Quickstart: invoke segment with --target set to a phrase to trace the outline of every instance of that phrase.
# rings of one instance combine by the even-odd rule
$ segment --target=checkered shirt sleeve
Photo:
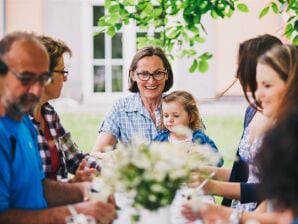
[[[81,152],[76,144],[72,141],[70,133],[65,130],[61,123],[58,115],[52,106],[48,102],[42,106],[41,111],[44,119],[46,123],[49,128],[49,131],[55,143],[57,149],[59,150],[61,167],[59,171],[59,175],[63,178],[67,178],[67,172],[74,174],[79,165],[83,158],[87,158],[87,167],[91,167],[100,170],[99,166],[96,162],[91,159],[88,161],[89,155]],[[31,119],[37,131],[39,148],[41,157],[43,161],[43,167],[45,172],[45,176],[49,177],[51,170],[51,159],[49,146],[44,134],[41,128],[39,123],[35,121],[33,117]]]

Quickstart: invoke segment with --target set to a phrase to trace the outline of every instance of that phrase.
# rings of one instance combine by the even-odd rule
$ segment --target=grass
[[[240,137],[242,129],[243,118],[240,116],[205,116],[204,121],[207,128],[206,133],[215,143],[224,157],[225,161],[224,167],[231,167],[232,163],[234,159],[235,151],[239,142]],[[79,147],[85,152],[89,152],[92,148],[95,142],[97,135],[100,122],[103,118],[103,114],[90,114],[65,113],[61,114],[61,122],[67,130],[72,134],[73,138]]]

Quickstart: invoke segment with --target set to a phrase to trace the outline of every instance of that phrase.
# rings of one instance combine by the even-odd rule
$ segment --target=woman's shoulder
[[[120,98],[112,105],[113,110],[119,110],[130,111],[137,110],[137,109],[140,105],[141,99],[139,94],[137,93],[132,93],[128,95]]]

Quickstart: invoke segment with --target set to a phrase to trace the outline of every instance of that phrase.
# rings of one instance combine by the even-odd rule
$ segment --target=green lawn
[[[206,132],[215,142],[217,146],[224,156],[225,162],[224,167],[230,167],[232,162],[234,158],[235,151],[239,142],[240,137],[242,129],[243,118],[240,116],[205,116],[204,121],[207,128]],[[99,124],[103,117],[103,114],[90,114],[62,113],[61,118],[62,122],[65,128],[70,131],[75,141],[82,150],[86,152],[89,152],[93,146],[98,132],[97,132]]]

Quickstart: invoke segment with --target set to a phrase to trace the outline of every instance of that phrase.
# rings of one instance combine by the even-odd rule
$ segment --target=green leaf
[[[98,20],[97,26],[103,27],[111,25],[112,24],[110,24],[106,21],[103,19],[103,16],[102,18]]]
[[[238,10],[242,12],[246,12],[244,13],[249,12],[249,10],[246,4],[241,3],[237,5]]]
[[[298,33],[298,18],[294,23],[294,28]]]
[[[218,16],[215,10],[212,9],[211,12],[211,17],[215,19],[219,17]]]
[[[108,28],[107,33],[109,36],[113,37],[116,33],[116,28],[113,26],[112,26]]]
[[[122,27],[122,23],[117,23],[116,22],[115,27],[117,30],[118,32]]]
[[[208,71],[208,65],[207,61],[203,60],[199,61],[199,63],[198,70],[202,73],[204,73]]]
[[[289,17],[287,21],[288,23],[292,21],[292,20],[296,18],[296,16],[293,16]]]
[[[274,13],[277,14],[279,13],[278,6],[277,7],[276,3],[272,2],[271,5],[271,7]]]
[[[111,6],[112,1],[110,0],[106,0],[105,3],[105,7],[108,8]]]
[[[200,56],[200,59],[206,61],[212,58],[213,56],[211,53],[207,52],[206,52]]]
[[[189,67],[189,72],[192,73],[194,73],[197,68],[198,65],[197,60],[194,60],[190,68]]]
[[[292,42],[294,46],[295,45],[298,46],[298,35],[296,35]]]
[[[259,15],[259,18],[261,18],[265,16],[265,14],[266,16],[269,10],[269,6],[268,6],[264,8],[263,8]]]
[[[156,8],[158,9],[154,9],[153,14],[156,18],[157,17],[161,15],[163,11],[161,10],[163,9]]]
[[[287,24],[286,28],[285,29],[285,33],[284,33],[288,39],[290,39],[292,34],[294,30],[292,24]]]
[[[154,10],[153,6],[151,4],[147,3],[147,4],[143,11],[147,13],[149,17],[150,14],[151,15]]]
[[[118,13],[119,9],[120,9],[119,5],[114,5],[109,8],[109,13],[111,14]]]
[[[135,4],[134,1],[135,0],[125,0],[123,3],[123,5],[128,6],[133,6]]]
[[[205,42],[205,38],[202,37],[198,35],[195,37],[195,40],[199,43],[204,43]]]

